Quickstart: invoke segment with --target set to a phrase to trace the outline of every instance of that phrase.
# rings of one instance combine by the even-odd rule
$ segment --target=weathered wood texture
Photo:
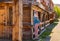
[[[0,6],[0,38],[5,38],[3,37],[10,38],[13,40],[11,41],[22,41],[22,13],[23,15],[22,10],[22,0],[17,1],[19,0],[15,1],[17,0],[12,1],[14,2],[9,1],[11,2],[4,2],[2,3],[1,1]],[[11,24],[11,25],[10,26],[10,24]]]
[[[31,39],[31,33],[32,35],[31,26],[31,7],[23,7],[23,41],[25,40],[28,41],[26,40]],[[30,37],[27,37],[28,36]]]

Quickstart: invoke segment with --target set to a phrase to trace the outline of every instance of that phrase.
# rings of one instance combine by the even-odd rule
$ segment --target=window
[[[9,19],[7,24],[10,26],[12,26],[12,25],[13,21],[12,23],[13,19],[13,12],[12,7],[9,7]]]

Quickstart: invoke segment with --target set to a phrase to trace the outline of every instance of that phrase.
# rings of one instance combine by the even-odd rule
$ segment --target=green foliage
[[[58,17],[60,17],[60,7],[59,7],[55,5],[54,9],[57,13]]]

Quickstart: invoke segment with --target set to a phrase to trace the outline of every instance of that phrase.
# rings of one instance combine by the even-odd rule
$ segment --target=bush
[[[55,5],[54,9],[56,12],[58,16],[59,18],[60,16],[60,7],[56,6]]]

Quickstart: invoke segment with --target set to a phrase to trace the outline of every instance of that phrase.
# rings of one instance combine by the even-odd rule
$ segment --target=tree
[[[60,16],[60,7],[59,7],[55,5],[54,9],[56,12],[58,16],[59,18]]]

